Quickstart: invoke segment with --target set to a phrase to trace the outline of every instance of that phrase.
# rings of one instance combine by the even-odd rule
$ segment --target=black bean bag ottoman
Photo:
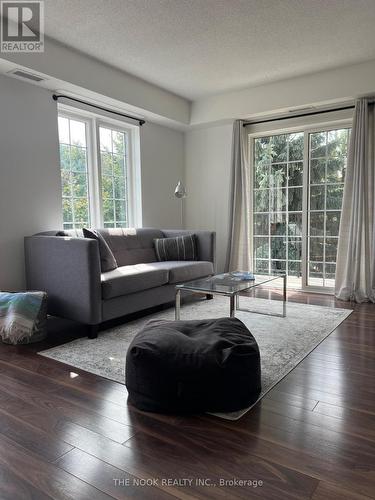
[[[166,321],[154,320],[149,322],[135,337],[129,347],[126,359],[126,385],[131,403],[141,410],[164,413],[223,412],[229,412],[248,407],[257,400],[261,390],[260,354],[257,343],[245,325],[238,318],[221,318],[215,319],[184,321]]]

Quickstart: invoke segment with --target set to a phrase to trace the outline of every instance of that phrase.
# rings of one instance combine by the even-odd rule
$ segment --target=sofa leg
[[[211,294],[206,294],[206,299],[208,300],[212,300],[213,299],[213,295]]]
[[[98,334],[99,325],[89,325],[88,328],[89,328],[88,333],[88,337],[89,339],[93,339],[97,338]]]

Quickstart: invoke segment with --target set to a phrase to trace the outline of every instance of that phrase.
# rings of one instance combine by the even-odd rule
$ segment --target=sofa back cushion
[[[153,243],[154,239],[163,237],[162,231],[155,229],[141,228],[137,229],[127,228],[117,228],[113,229],[99,229],[97,230],[103,237],[112,251],[116,260],[118,266],[122,266],[153,262],[157,261]]]

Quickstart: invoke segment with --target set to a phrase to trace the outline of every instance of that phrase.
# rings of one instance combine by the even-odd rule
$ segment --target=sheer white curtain
[[[338,248],[335,291],[336,297],[343,300],[355,300],[356,302],[375,301],[375,204],[374,200],[375,190],[375,130],[374,126],[375,118],[374,106],[367,98],[357,99],[356,103],[350,142],[343,200]]]
[[[248,155],[248,146],[246,130],[241,119],[234,122],[233,130],[232,149],[231,172],[231,183],[229,241],[227,256],[226,267],[227,271],[239,270],[248,271],[252,271],[252,238],[251,215],[252,206],[251,199],[251,182],[250,169]]]

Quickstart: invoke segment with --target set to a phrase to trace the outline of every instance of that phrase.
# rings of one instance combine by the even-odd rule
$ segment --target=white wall
[[[224,125],[195,129],[186,133],[186,169],[185,176],[188,195],[186,202],[186,227],[192,229],[202,229],[215,230],[217,234],[217,269],[221,272],[224,268],[228,240],[229,210],[230,175],[230,166],[232,131],[232,123]]]
[[[259,86],[213,96],[195,101],[192,106],[191,121],[192,125],[212,123],[218,121],[261,116],[269,113],[284,112],[291,108],[313,105],[325,105],[347,101],[363,95],[372,95],[375,91],[375,60],[366,62],[279,81]]]
[[[49,91],[5,76],[0,76],[0,274],[0,290],[15,290],[24,288],[24,260],[23,237],[38,232],[62,227],[61,188],[58,148],[57,109]],[[141,160],[143,225],[150,227],[178,228],[181,224],[180,219],[179,204],[173,194],[176,183],[183,179],[184,163],[184,133],[159,125],[148,123],[141,128]]]
[[[142,182],[142,206],[143,226],[161,228],[181,228],[180,202],[174,196],[174,189],[179,180],[183,181],[184,173],[184,133],[163,126],[150,123],[146,123],[141,129],[141,160]]]
[[[39,231],[62,227],[60,178],[57,137],[56,105],[47,91],[25,83],[1,76],[0,81],[0,247],[0,290],[21,289],[24,285],[24,262],[23,237]]]
[[[60,44],[46,36],[45,43],[45,53],[1,53],[0,61],[7,61],[48,77],[46,84],[52,83],[51,88],[58,91],[71,91],[84,98],[90,95],[102,103],[108,98],[125,106],[129,112],[133,111],[142,115],[144,110],[187,125],[190,118],[190,101],[132,75],[108,65],[80,52]]]

